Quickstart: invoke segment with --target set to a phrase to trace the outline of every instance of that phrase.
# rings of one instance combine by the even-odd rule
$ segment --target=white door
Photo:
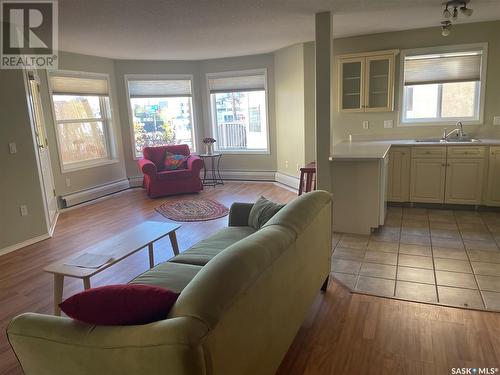
[[[48,229],[51,234],[56,218],[57,210],[57,200],[54,187],[50,155],[47,139],[40,94],[40,80],[34,72],[28,72],[28,90],[31,115],[38,154],[40,176],[42,181],[46,209]]]

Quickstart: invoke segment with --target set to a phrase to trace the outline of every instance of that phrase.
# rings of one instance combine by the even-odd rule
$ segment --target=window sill
[[[120,161],[117,159],[109,159],[102,161],[92,162],[81,164],[76,164],[73,166],[68,167],[68,166],[62,168],[61,170],[62,174],[72,173],[73,172],[92,168],[104,166],[109,165],[116,164]]]
[[[458,121],[459,121],[465,126],[480,126],[484,125],[482,121],[478,120],[465,121],[458,120],[453,120],[449,121],[444,121],[440,122],[432,121],[426,122],[428,121],[416,122],[398,122],[397,127],[428,127],[430,126],[435,127],[442,126],[440,127],[447,126],[455,126]]]

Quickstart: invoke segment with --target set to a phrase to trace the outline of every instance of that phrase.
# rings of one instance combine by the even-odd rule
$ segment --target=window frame
[[[136,155],[135,146],[136,148],[135,142],[134,123],[133,119],[134,117],[131,104],[131,100],[128,83],[129,81],[140,80],[183,80],[181,79],[189,80],[191,85],[191,97],[192,119],[192,142],[193,146],[192,153],[196,153],[197,149],[197,145],[196,108],[196,104],[194,98],[194,78],[193,74],[124,74],[124,80],[127,104],[127,108],[129,121],[130,139],[132,149],[132,159],[136,161],[142,158],[142,155],[138,156]]]
[[[485,98],[488,49],[488,42],[483,43],[479,43],[430,47],[401,50],[400,56],[399,81],[399,104],[398,127],[407,127],[416,126],[423,127],[436,126],[455,125],[457,121],[461,121],[465,125],[484,125],[484,114]],[[405,57],[432,54],[448,53],[473,51],[474,50],[482,50],[481,69],[481,79],[476,87],[477,109],[477,118],[471,119],[465,119],[461,117],[440,119],[436,118],[407,119],[405,112],[407,100],[405,93],[404,77]],[[442,89],[442,84],[438,85],[438,113],[441,113]]]
[[[270,144],[270,127],[269,100],[268,79],[267,68],[259,68],[255,69],[232,71],[214,72],[206,73],[205,80],[207,99],[207,108],[209,108],[209,117],[210,121],[209,132],[210,137],[216,139],[217,133],[215,129],[217,124],[216,115],[215,102],[212,98],[212,94],[210,92],[209,79],[215,78],[234,77],[251,75],[264,74],[265,109],[266,108],[266,149],[236,150],[220,149],[216,141],[215,146],[215,150],[226,154],[263,155],[271,155]],[[241,92],[245,92],[243,89]]]
[[[63,174],[91,168],[118,163],[119,161],[117,157],[115,135],[113,119],[113,103],[112,99],[110,75],[106,73],[101,73],[65,70],[54,70],[47,73],[47,79],[50,102],[56,138],[57,150],[61,172]],[[51,76],[64,76],[77,78],[104,79],[107,81],[108,89],[108,106],[106,104],[103,96],[95,95],[81,95],[84,96],[98,96],[101,113],[101,119],[96,118],[65,120],[57,120],[54,103],[54,95],[51,82]],[[64,165],[61,153],[61,146],[62,142],[60,138],[58,127],[60,123],[72,123],[95,122],[99,121],[103,123],[103,130],[108,157],[104,158],[72,163],[69,165]]]

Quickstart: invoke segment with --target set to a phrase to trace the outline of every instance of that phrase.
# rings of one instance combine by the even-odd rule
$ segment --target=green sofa
[[[180,295],[167,319],[142,326],[93,326],[77,322],[67,318],[31,313],[22,314],[13,319],[7,330],[9,340],[26,374],[47,375],[105,374],[110,375],[142,374],[147,375],[270,375],[275,373],[319,291],[330,273],[332,222],[331,195],[321,190],[300,196],[288,204],[257,231],[247,226],[251,204],[236,203],[231,207],[229,226],[170,260],[137,277],[132,283],[152,284],[179,291]]]

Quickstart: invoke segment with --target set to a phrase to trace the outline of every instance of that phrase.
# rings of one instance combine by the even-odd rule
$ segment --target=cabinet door
[[[500,206],[500,147],[490,147],[489,164],[488,180],[487,203],[489,205],[496,206]]]
[[[364,85],[363,81],[365,58],[352,58],[350,59],[341,59],[339,65],[339,77],[341,77],[339,85],[339,107],[341,111],[352,112],[359,112],[363,111],[364,89]]]
[[[364,108],[366,112],[385,111],[393,111],[394,83],[394,55],[386,55],[367,57],[365,64],[365,90]]]
[[[481,204],[483,187],[484,165],[484,159],[448,159],[446,175],[445,203],[456,204],[472,204],[477,205]]]
[[[410,193],[409,189],[410,183],[410,176],[411,152],[410,148],[398,147],[394,148],[391,148],[389,156],[389,171],[388,194],[388,201],[395,202],[408,202]]]
[[[411,181],[410,198],[411,202],[438,203],[443,203],[444,201],[446,169],[445,159],[413,159],[411,163]]]

